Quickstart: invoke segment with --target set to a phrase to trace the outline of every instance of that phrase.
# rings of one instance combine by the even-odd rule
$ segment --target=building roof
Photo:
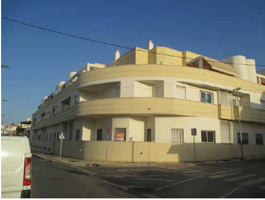
[[[237,71],[237,70],[232,67],[231,65],[223,63],[223,62],[216,60],[205,57],[202,57],[212,68],[213,69],[217,71],[221,72],[235,76],[240,76]]]

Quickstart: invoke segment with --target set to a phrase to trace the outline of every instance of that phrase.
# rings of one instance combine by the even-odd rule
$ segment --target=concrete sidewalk
[[[193,166],[196,164],[190,163],[148,163],[140,162],[136,163],[126,162],[111,162],[95,161],[91,161],[76,159],[72,158],[62,157],[62,159],[61,160],[59,156],[49,154],[37,153],[36,152],[31,154],[34,154],[32,155],[40,158],[50,162],[59,162],[72,165],[72,166],[81,167],[97,167],[101,166],[108,167],[186,167]]]
[[[61,160],[59,156],[49,154],[45,154],[36,152],[32,154],[37,157],[41,158],[47,161],[54,162],[59,162],[63,163],[68,164],[75,167],[97,167],[101,166],[108,167],[162,167],[160,168],[169,167],[189,167],[198,165],[203,164],[212,164],[216,163],[233,162],[237,162],[241,161],[240,158],[227,159],[223,160],[213,161],[197,162],[196,164],[192,163],[167,163],[169,162],[161,163],[148,163],[140,162],[136,163],[126,162],[114,162],[94,161],[90,161],[71,158],[64,157],[63,156]],[[260,158],[264,158],[265,156],[249,156],[244,158],[246,159],[244,160],[254,160]]]

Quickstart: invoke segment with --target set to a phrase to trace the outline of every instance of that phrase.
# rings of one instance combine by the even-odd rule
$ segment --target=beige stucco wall
[[[256,138],[255,134],[262,134],[263,136],[263,141],[265,145],[265,125],[263,124],[243,122],[241,122],[241,125],[242,133],[248,133],[249,143],[251,145],[255,145],[256,143]],[[234,122],[233,124],[234,142],[236,144],[238,143],[237,134],[238,132],[239,134],[239,127],[238,122]]]
[[[121,86],[120,85],[120,83],[119,83],[115,84],[115,85],[108,88],[104,91],[99,93],[98,99],[99,98],[100,98],[101,95],[103,95],[103,98],[106,99],[111,98],[115,98],[115,87]]]
[[[227,76],[207,70],[198,69],[187,67],[182,67],[162,65],[161,66],[155,65],[127,65],[125,66],[113,67],[95,70],[81,74],[76,82],[73,83],[61,93],[57,95],[55,99],[41,107],[32,117],[39,119],[40,114],[48,111],[54,106],[58,106],[60,111],[60,102],[70,96],[76,96],[78,92],[77,88],[81,87],[81,89],[86,86],[89,85],[112,82],[121,82],[121,97],[135,97],[135,93],[139,96],[144,96],[146,92],[134,92],[136,87],[135,82],[143,80],[154,80],[163,82],[163,97],[170,97],[174,98],[174,81],[177,84],[186,84],[187,86],[186,99],[193,101],[199,101],[199,90],[206,90],[208,89],[200,89],[199,85],[205,85],[214,88],[229,90],[236,87],[242,87],[241,93],[246,94],[251,94],[250,99],[252,108],[263,108],[264,106],[259,99],[262,99],[265,91],[263,86],[246,81]],[[43,127],[45,127],[46,122],[55,117],[59,117],[61,113],[59,113],[36,124]],[[70,114],[69,108],[68,110],[64,111],[64,117],[69,110],[69,117],[67,120],[74,118],[74,111]],[[114,93],[112,90],[108,90],[107,98],[112,98]],[[217,104],[217,92],[209,90],[214,93],[214,103]],[[72,100],[70,109],[75,107]],[[32,126],[33,130],[40,127]],[[192,86],[188,86],[186,83],[193,84]],[[80,100],[86,99],[81,96]],[[164,115],[168,113],[160,113]],[[51,121],[56,122],[56,119]],[[197,83],[197,87],[194,86]]]
[[[166,47],[161,47],[157,46],[153,48],[153,49],[149,51],[149,56],[148,54],[149,60],[149,64],[159,64],[176,65],[182,65],[182,52]],[[169,55],[171,56],[168,56]]]
[[[146,117],[135,116],[130,118],[130,128],[129,140],[132,141],[144,141],[144,138],[146,130],[145,123],[146,125]]]
[[[113,138],[112,133],[113,133],[112,126],[112,118],[110,117],[102,117],[104,118],[99,118],[96,122],[96,126],[95,137],[96,139],[97,129],[101,129],[103,130],[102,135],[103,135],[102,140],[107,140],[107,128],[110,128],[110,134],[108,138],[108,140],[112,140],[112,136]]]
[[[98,93],[96,92],[85,91],[81,90],[80,93],[80,100],[79,100],[80,102],[85,101],[94,100],[92,99],[97,99],[98,97]]]
[[[171,143],[137,142],[118,142],[108,141],[108,161],[125,162],[190,162],[194,160],[194,151],[192,143],[183,144]],[[73,141],[75,142],[64,141],[62,155],[66,157],[78,158],[81,159],[99,161],[105,161],[106,155],[106,149],[107,141]],[[224,144],[196,144],[196,153],[197,161],[205,161],[216,160],[240,157],[240,145]],[[251,145],[244,145],[244,155],[247,156],[261,155],[265,155],[265,146]],[[56,154],[59,155],[60,146],[57,142],[56,150]]]
[[[191,129],[196,127],[197,131],[197,136],[195,136],[195,138],[196,142],[200,143],[201,141],[201,132],[202,130],[215,131],[216,139],[216,143],[220,143],[221,142],[220,129],[220,123],[219,119],[210,118],[196,117],[173,117],[168,116],[164,117],[155,117],[155,131],[156,129],[155,137],[155,141],[158,142],[171,142],[171,129],[174,128],[179,129],[183,129],[184,131],[184,142],[187,143],[192,143],[193,141],[193,136],[191,136]]]
[[[82,136],[82,140],[85,141],[96,140],[96,120],[91,118],[85,118],[83,119]]]
[[[130,135],[130,119],[127,117],[114,117],[116,118],[112,118],[112,130],[113,134],[111,140],[114,141],[114,136],[116,127],[117,128],[126,128],[126,141],[129,141]]]
[[[151,129],[151,141],[155,141],[155,116],[148,116],[147,118],[146,129]],[[145,132],[145,140],[143,141],[147,141],[147,132]]]
[[[141,82],[135,81],[134,86],[134,97],[152,97],[153,95],[153,85]]]

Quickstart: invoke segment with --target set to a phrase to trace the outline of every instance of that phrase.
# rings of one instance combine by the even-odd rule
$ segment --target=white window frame
[[[256,133],[255,135],[255,139],[256,145],[264,145],[264,138],[263,134],[260,133]],[[257,137],[258,135],[261,136],[262,144],[257,144]]]
[[[201,130],[201,142],[204,143],[216,143],[216,131],[210,130]],[[213,142],[209,142],[208,139],[208,134],[209,132],[213,132]],[[202,132],[206,132],[206,137],[207,141],[203,141],[202,138]]]
[[[205,103],[214,104],[214,97],[212,92],[211,92],[200,90],[200,102]],[[206,101],[207,99],[208,94],[212,95],[211,96],[211,103],[210,103]],[[205,93],[205,101],[202,101],[202,93]]]
[[[184,143],[185,139],[184,141],[184,129],[178,128],[171,128],[171,142],[174,143]],[[181,141],[173,141],[173,130],[180,131],[182,132],[179,132],[180,134],[180,138],[179,136],[180,140]],[[174,133],[178,133],[178,132],[176,132]],[[182,138],[181,136],[182,134]]]

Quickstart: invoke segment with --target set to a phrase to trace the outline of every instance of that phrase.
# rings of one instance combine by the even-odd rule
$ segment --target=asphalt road
[[[69,197],[73,198],[86,197],[102,197],[100,198],[111,197],[121,198],[128,197],[151,197],[155,198],[160,197],[190,198],[195,197],[199,198],[208,197],[214,198],[221,197],[238,198],[249,197],[265,197],[265,159],[235,162],[198,165],[191,167],[146,167],[124,168],[102,167],[72,167],[69,165],[56,162],[50,162],[34,157],[33,164],[32,197],[36,198]]]

